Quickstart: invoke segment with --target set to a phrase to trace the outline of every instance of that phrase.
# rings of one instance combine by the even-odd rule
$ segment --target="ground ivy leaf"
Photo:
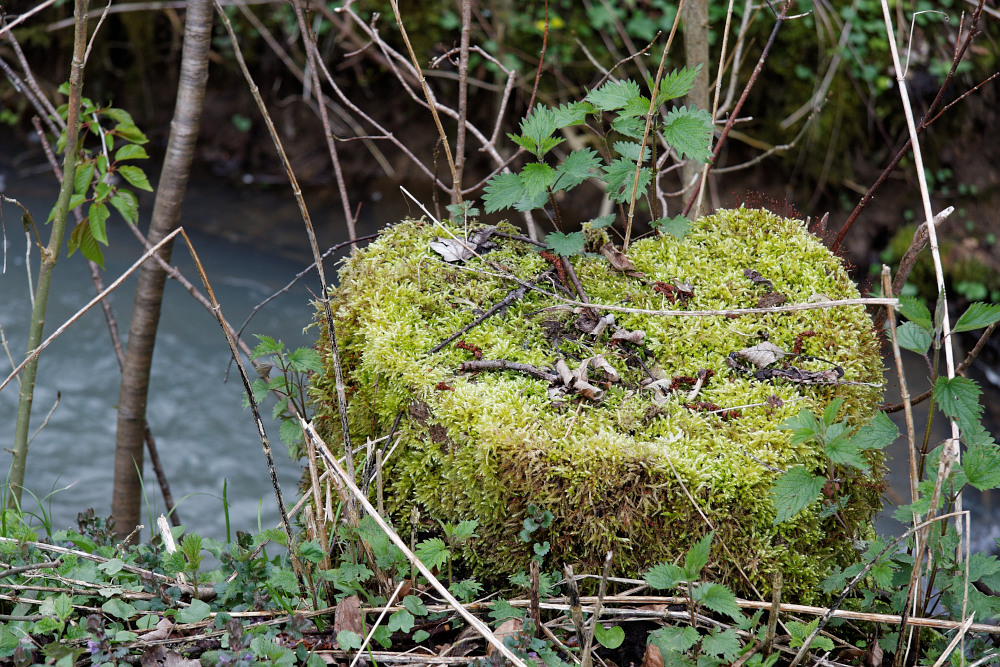
[[[574,232],[567,234],[559,232],[550,232],[546,237],[546,247],[559,255],[566,257],[582,253],[584,249],[585,240],[585,236],[583,232]]]
[[[662,590],[675,588],[680,582],[684,580],[684,573],[680,567],[672,563],[665,562],[656,565],[647,572],[644,576],[645,581],[652,589]]]
[[[709,161],[711,157],[711,141],[714,128],[710,114],[706,111],[683,106],[668,112],[662,131],[665,141],[676,150],[681,157],[686,156],[704,163]]]
[[[725,586],[715,583],[701,583],[692,590],[694,599],[716,613],[724,614],[735,620],[741,620],[743,615],[738,606],[734,594]]]
[[[672,217],[666,217],[655,220],[650,223],[653,228],[662,234],[668,234],[682,240],[686,234],[690,231],[691,222],[686,216],[680,215]]]
[[[624,108],[630,99],[640,96],[639,86],[636,82],[627,79],[620,81],[609,81],[599,88],[591,91],[585,96],[585,101],[591,103],[594,107],[603,111],[612,111]]]
[[[801,465],[792,468],[776,479],[770,491],[775,504],[776,514],[773,524],[777,525],[790,519],[814,502],[820,493],[825,482],[825,478],[814,475]]]
[[[901,314],[916,325],[925,329],[931,329],[933,325],[930,312],[924,303],[916,297],[910,296],[899,296],[900,305],[899,310]]]
[[[962,459],[962,463],[969,484],[982,491],[988,490],[1000,487],[1000,448],[993,444],[977,444],[969,447]]]
[[[350,630],[342,630],[337,633],[336,639],[341,650],[356,650],[361,648],[362,644],[362,639],[360,635]]]
[[[939,377],[934,386],[933,396],[942,411],[948,416],[957,420],[962,431],[973,430],[978,423],[981,415],[982,407],[978,400],[981,393],[979,386],[974,380],[962,377],[947,378]]]
[[[485,187],[485,193],[483,197],[485,213],[490,213],[513,206],[526,196],[519,175],[512,173],[503,173],[493,176]]]
[[[900,436],[898,428],[891,420],[885,412],[878,412],[872,420],[862,426],[852,438],[860,450],[883,450]]]
[[[908,321],[901,324],[897,329],[897,335],[899,346],[906,349],[913,351],[919,354],[926,354],[932,341],[931,332],[912,321]]]
[[[401,609],[392,614],[389,618],[388,627],[391,632],[401,631],[408,634],[412,629],[415,621],[414,617],[407,609]]]
[[[1000,320],[1000,305],[996,304],[988,304],[980,302],[970,304],[965,313],[963,313],[953,327],[955,333],[974,330],[987,327]]]
[[[674,70],[662,78],[660,82],[657,94],[657,106],[658,106],[669,100],[681,97],[687,94],[693,85],[696,78],[703,65],[701,63],[694,67],[685,67],[679,70]],[[652,82],[650,82],[650,89],[652,89]]]
[[[597,152],[589,147],[571,152],[557,169],[553,189],[558,190],[569,190],[595,175],[601,162]]]

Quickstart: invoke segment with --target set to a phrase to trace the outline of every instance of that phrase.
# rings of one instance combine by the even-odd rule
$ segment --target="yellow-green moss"
[[[804,352],[842,366],[845,381],[880,383],[881,359],[869,318],[860,306],[743,316],[681,317],[615,314],[618,326],[645,331],[646,365],[670,378],[709,369],[715,373],[696,399],[726,407],[752,405],[730,419],[685,407],[686,392],[674,393],[660,406],[639,385],[646,373],[605,336],[555,345],[544,331],[558,321],[571,339],[576,315],[555,299],[531,290],[507,309],[464,334],[459,340],[481,349],[483,359],[503,359],[549,369],[568,351],[583,357],[603,353],[622,376],[596,403],[573,395],[551,401],[547,382],[506,370],[459,374],[459,364],[474,357],[453,343],[431,356],[426,352],[500,300],[517,285],[475,257],[463,267],[446,264],[428,247],[443,231],[429,222],[405,221],[383,232],[379,239],[344,262],[340,285],[331,295],[348,385],[349,419],[355,441],[386,435],[400,410],[405,414],[396,433],[402,442],[384,469],[388,507],[398,522],[417,504],[423,516],[450,522],[477,518],[479,536],[466,555],[480,575],[499,577],[525,568],[532,551],[517,538],[529,502],[554,513],[554,522],[539,538],[551,542],[550,564],[569,562],[592,571],[613,548],[617,573],[634,575],[660,561],[676,559],[709,528],[692,503],[692,497],[717,530],[710,575],[742,591],[750,590],[737,565],[764,591],[775,568],[782,569],[787,592],[805,599],[832,565],[854,558],[853,539],[865,535],[879,495],[869,478],[843,489],[852,499],[843,513],[848,532],[833,518],[820,519],[820,501],[786,524],[773,526],[774,510],[768,491],[776,473],[766,467],[821,466],[821,455],[808,443],[793,446],[781,423],[804,408],[819,413],[834,398],[845,399],[844,414],[856,425],[872,416],[881,390],[864,384],[814,385],[759,381],[730,370],[726,355],[759,342],[763,330],[777,346],[791,352],[798,336]],[[574,257],[573,265],[592,302],[636,308],[705,310],[754,307],[765,289],[746,278],[745,269],[757,270],[793,303],[859,296],[839,261],[801,224],[759,210],[723,211],[695,222],[686,238],[656,237],[636,241],[627,252],[644,280],[614,272],[602,256]],[[525,243],[494,237],[500,247],[483,258],[528,281],[549,265]],[[329,440],[339,441],[332,368],[313,382],[317,420]],[[652,288],[656,281],[691,283],[695,295],[685,304],[673,305]],[[792,365],[824,371],[830,364],[791,358]]]

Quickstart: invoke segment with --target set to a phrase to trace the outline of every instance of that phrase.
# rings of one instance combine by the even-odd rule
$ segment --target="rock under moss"
[[[872,460],[875,477],[845,478],[840,497],[850,497],[837,520],[817,501],[791,521],[774,526],[775,509],[769,491],[777,472],[798,464],[820,473],[826,464],[812,443],[792,444],[781,423],[804,408],[818,414],[836,397],[845,400],[840,416],[856,427],[874,414],[883,370],[877,337],[862,306],[725,317],[666,316],[616,311],[614,323],[595,337],[595,317],[567,303],[569,292],[552,284],[551,263],[527,242],[493,235],[497,247],[463,263],[446,263],[430,246],[445,230],[428,221],[405,221],[385,230],[375,242],[346,260],[331,298],[348,388],[349,417],[354,443],[389,435],[398,414],[403,413],[392,439],[400,439],[384,470],[387,509],[405,533],[412,506],[434,521],[479,520],[478,536],[464,556],[480,576],[500,580],[527,567],[532,547],[518,539],[529,503],[554,514],[552,525],[532,535],[532,541],[549,541],[548,569],[572,562],[579,571],[597,571],[607,551],[613,549],[616,574],[633,576],[664,560],[676,561],[712,524],[716,532],[707,575],[740,591],[767,590],[775,569],[782,570],[787,594],[805,600],[833,565],[855,560],[854,539],[866,536],[879,501],[880,461]],[[747,308],[784,299],[786,305],[859,296],[840,262],[796,220],[783,219],[762,210],[726,210],[696,221],[684,239],[660,235],[638,240],[627,251],[636,271],[622,274],[600,253],[574,257],[571,262],[591,302],[640,310],[707,310]],[[330,443],[341,439],[326,335],[319,342],[329,370],[313,380],[316,420]],[[785,378],[759,379],[732,366],[756,369],[741,351],[763,340],[792,355],[764,369],[788,371]],[[522,285],[538,279],[537,287],[559,298],[529,288],[507,307],[432,355],[427,352]],[[592,389],[567,390],[555,369],[558,359],[577,371],[581,360],[599,355],[611,369],[594,359],[584,377]],[[521,370],[461,371],[461,365],[477,358],[523,364],[550,375],[544,380]],[[838,366],[844,375],[836,384],[807,384],[786,377],[814,378]],[[712,372],[695,396],[693,381],[705,369]],[[604,232],[590,231],[590,250],[603,243]],[[596,318],[608,314],[595,305]]]

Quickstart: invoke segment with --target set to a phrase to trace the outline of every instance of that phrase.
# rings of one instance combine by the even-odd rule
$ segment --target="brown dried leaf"
[[[635,272],[636,268],[629,258],[612,243],[608,242],[601,247],[601,253],[607,258],[613,269],[620,272]]]
[[[445,262],[454,263],[468,260],[475,256],[472,248],[474,247],[470,242],[457,239],[447,239],[442,237],[438,237],[435,242],[429,244],[431,249],[440,255]]]
[[[573,373],[569,368],[564,359],[558,359],[555,364],[555,369],[564,385],[571,387],[575,378]]]
[[[143,641],[151,641],[168,639],[175,623],[168,617],[164,617],[156,624],[155,628],[139,635]]]
[[[365,634],[362,622],[360,599],[356,594],[343,599],[336,605],[334,621],[334,636],[341,631],[346,630],[352,631],[361,636]]]
[[[598,355],[592,358],[594,364],[596,368],[604,372],[608,381],[615,382],[620,381],[620,376],[616,369],[605,359],[604,355]]]
[[[644,654],[641,667],[663,667],[664,664],[661,652],[657,646],[653,643],[648,643]]]
[[[784,293],[776,292],[769,292],[761,296],[756,303],[757,308],[768,308],[782,305],[787,301],[787,297]]]
[[[187,658],[176,652],[167,650],[164,646],[153,646],[144,651],[140,659],[140,663],[142,667],[201,667],[201,661]]]
[[[786,353],[779,347],[767,341],[761,343],[752,347],[742,349],[736,353],[737,357],[751,362],[756,368],[763,368],[779,360],[784,357]]]
[[[645,336],[645,332],[641,330],[629,331],[619,328],[612,334],[612,340],[623,340],[638,345],[642,345]]]
[[[753,283],[757,285],[764,285],[769,291],[773,289],[773,283],[769,280],[765,278],[757,271],[753,269],[744,269],[744,275]]]
[[[493,634],[502,642],[506,637],[515,635],[522,628],[523,624],[522,619],[514,618],[510,618],[502,623]],[[496,649],[492,643],[488,643],[486,649],[487,656],[491,656]]]

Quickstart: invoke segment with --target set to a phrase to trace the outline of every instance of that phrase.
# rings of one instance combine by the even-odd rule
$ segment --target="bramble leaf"
[[[1000,304],[988,304],[980,302],[976,302],[971,304],[965,313],[961,315],[952,330],[955,333],[974,330],[987,327],[1000,320]]]
[[[994,444],[978,444],[969,447],[962,459],[962,463],[969,484],[982,491],[993,489],[1000,487],[1000,447]]]
[[[519,176],[513,173],[501,173],[492,177],[485,187],[483,198],[485,212],[490,213],[513,206],[524,198],[525,192]]]
[[[135,187],[150,192],[154,191],[145,174],[141,168],[129,165],[120,165],[118,169],[119,174],[128,182]]]
[[[792,468],[776,479],[770,491],[775,504],[776,514],[774,521],[774,525],[782,523],[792,518],[815,501],[819,495],[825,482],[824,477],[814,475],[800,465]]]
[[[671,218],[670,217],[660,218],[651,222],[651,227],[662,234],[668,234],[682,240],[686,234],[690,231],[691,221],[686,217],[682,215],[678,215]]]
[[[610,198],[619,203],[624,203],[631,198],[636,169],[636,163],[626,158],[618,158],[609,165],[602,167],[605,172],[606,189]],[[645,195],[646,189],[652,178],[651,169],[643,167],[640,171],[636,196],[641,197]]]
[[[933,325],[930,312],[924,303],[916,297],[903,295],[899,297],[900,305],[899,310],[901,314],[916,325],[925,329],[930,330]]]
[[[926,354],[930,347],[932,339],[930,330],[922,327],[912,321],[908,321],[901,324],[897,329],[897,338],[900,347],[913,351],[919,354]]]
[[[862,426],[852,438],[859,449],[864,450],[874,449],[879,450],[884,449],[899,437],[899,429],[884,412],[878,412],[874,418]]]
[[[662,131],[665,141],[676,150],[681,157],[686,156],[701,162],[708,162],[711,158],[711,141],[714,130],[711,115],[706,111],[683,106],[668,112]]]
[[[657,94],[657,106],[658,106],[669,100],[681,97],[687,94],[693,85],[698,74],[702,67],[702,63],[694,67],[685,67],[679,70],[674,70],[662,78],[660,82]],[[650,80],[650,89],[652,89],[652,81]]]
[[[547,248],[561,256],[567,257],[582,253],[584,249],[585,239],[583,232],[575,232],[567,234],[559,232],[550,232],[545,239]]]
[[[555,181],[553,186],[553,190],[570,190],[595,175],[601,162],[597,153],[590,147],[571,152],[562,163],[556,169]]]
[[[585,96],[585,101],[590,102],[594,107],[603,111],[612,111],[624,108],[630,99],[640,96],[639,86],[636,82],[627,79],[620,81],[609,81],[599,88],[591,91]]]
[[[933,387],[933,397],[943,412],[948,416],[957,420],[960,428],[963,432],[967,430],[974,431],[976,426],[979,422],[982,411],[982,405],[978,402],[981,391],[977,383],[971,379],[962,377],[946,378],[940,376]]]

